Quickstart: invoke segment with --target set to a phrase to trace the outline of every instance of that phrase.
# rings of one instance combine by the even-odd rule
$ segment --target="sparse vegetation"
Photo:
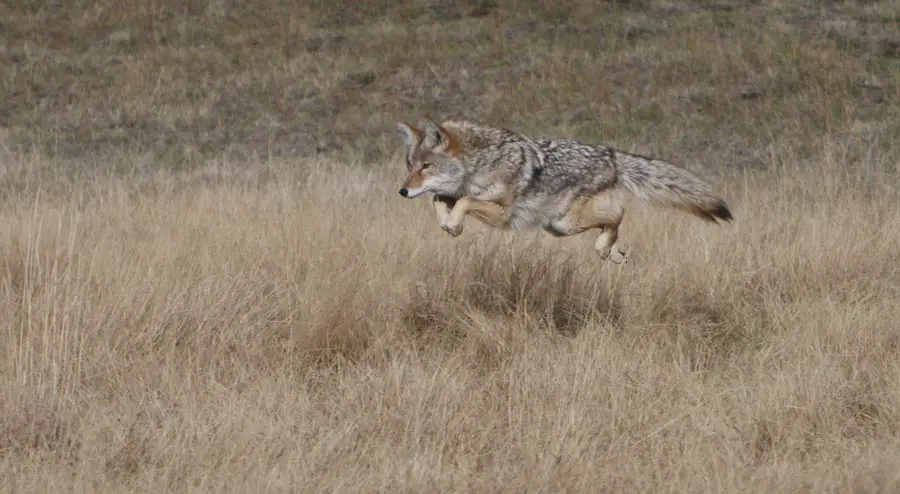
[[[306,2],[21,2],[0,4],[0,223],[0,333],[5,343],[0,364],[0,488],[5,492],[444,491],[711,492],[895,492],[900,486],[900,304],[900,179],[900,9],[895,2],[430,1]],[[532,133],[572,136],[667,158],[709,178],[734,207],[735,225],[711,226],[677,212],[643,208],[630,213],[621,237],[633,261],[622,268],[599,263],[589,238],[494,232],[471,220],[456,240],[439,229],[426,201],[410,202],[395,193],[404,174],[394,119],[465,117]]]

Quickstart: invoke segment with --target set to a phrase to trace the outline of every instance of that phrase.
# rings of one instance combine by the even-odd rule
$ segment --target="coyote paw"
[[[601,253],[601,257],[603,260],[611,262],[615,264],[624,264],[628,263],[629,259],[626,252],[622,250],[617,247],[613,247],[609,252],[605,254]]]
[[[450,225],[446,223],[442,223],[440,228],[452,236],[455,237],[459,236],[462,232],[463,228],[461,224],[459,225]]]

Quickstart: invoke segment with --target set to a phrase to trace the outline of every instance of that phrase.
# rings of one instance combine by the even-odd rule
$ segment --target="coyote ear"
[[[439,146],[445,142],[444,135],[444,129],[433,120],[429,118],[425,118],[425,137],[430,141],[436,146]]]
[[[453,153],[457,148],[455,138],[449,131],[432,120],[428,119],[424,127],[425,136],[428,141],[433,144],[435,149],[442,149],[448,153]]]
[[[398,121],[396,124],[398,132],[400,132],[403,136],[407,145],[411,146],[421,139],[423,135],[422,131],[403,122]]]
[[[434,122],[429,120],[426,123],[424,127],[425,135],[428,140],[436,145],[440,145],[442,141],[442,134],[439,128]]]

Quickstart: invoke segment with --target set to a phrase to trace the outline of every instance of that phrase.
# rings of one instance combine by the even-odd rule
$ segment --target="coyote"
[[[398,131],[405,137],[408,177],[399,192],[401,196],[412,199],[428,192],[433,193],[433,203],[441,228],[454,237],[462,233],[464,216],[469,215],[492,227],[516,231],[540,228],[557,237],[574,235],[593,229],[601,231],[595,247],[602,259],[619,264],[628,261],[627,254],[615,245],[624,213],[624,190],[645,203],[671,206],[693,214],[709,222],[734,220],[727,203],[711,191],[709,185],[689,172],[664,161],[570,139],[546,137],[532,138],[507,129],[490,127],[467,121],[449,120],[439,124],[427,118],[424,126],[417,127],[397,121]]]

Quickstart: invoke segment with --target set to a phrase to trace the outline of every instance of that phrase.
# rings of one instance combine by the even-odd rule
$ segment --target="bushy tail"
[[[683,210],[711,222],[722,220],[729,222],[733,220],[732,212],[726,202],[711,191],[710,186],[688,171],[663,161],[620,152],[616,152],[616,157],[619,168],[619,182],[638,199],[646,203],[668,206]]]

